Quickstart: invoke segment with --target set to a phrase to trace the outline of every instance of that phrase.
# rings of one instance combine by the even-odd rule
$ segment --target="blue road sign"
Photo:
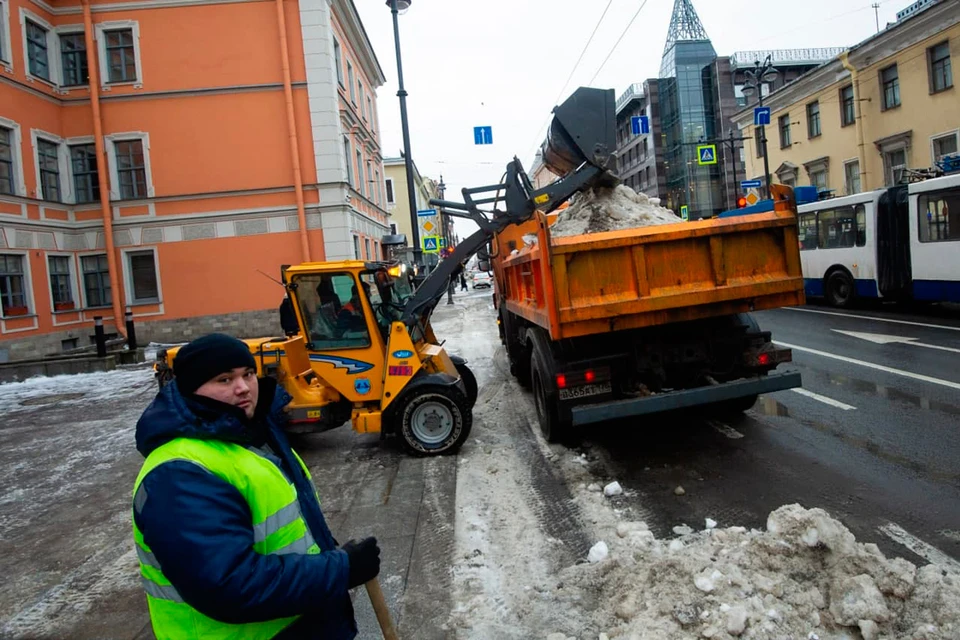
[[[474,128],[474,137],[476,145],[493,145],[492,132],[492,126],[479,126]]]
[[[754,110],[754,126],[766,126],[771,124],[771,111],[770,107],[756,107]]]
[[[713,165],[718,163],[717,154],[717,149],[716,145],[702,145],[697,147],[698,153],[698,165]]]
[[[741,181],[740,185],[742,189],[749,189],[758,188],[762,187],[762,180],[747,180],[745,181]]]
[[[635,116],[631,118],[632,135],[645,135],[650,133],[649,122],[649,118],[646,116]]]
[[[439,252],[439,237],[435,236],[431,236],[423,238],[423,251],[429,253],[435,253]]]
[[[428,209],[426,210],[418,210],[417,214],[419,218],[420,217],[431,217],[437,215],[437,209]]]

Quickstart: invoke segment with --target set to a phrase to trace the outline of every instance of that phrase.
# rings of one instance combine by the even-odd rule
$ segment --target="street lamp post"
[[[394,30],[399,89],[397,94],[400,102],[401,121],[404,149],[405,167],[409,206],[410,210],[411,234],[414,262],[417,266],[422,266],[422,252],[420,244],[414,175],[414,168],[411,150],[406,101],[407,93],[404,87],[398,17],[399,11],[408,9],[412,3],[412,0],[387,0],[386,4],[390,7],[392,13]]]
[[[768,55],[763,63],[755,60],[755,69],[745,71],[746,82],[742,90],[747,96],[755,90],[758,94],[758,106],[763,108],[763,92],[762,85],[766,82],[771,82],[776,79],[779,73],[772,65],[772,56]],[[759,125],[760,133],[760,140],[764,162],[764,180],[766,196],[770,198],[770,174],[767,144],[766,129],[764,125]]]

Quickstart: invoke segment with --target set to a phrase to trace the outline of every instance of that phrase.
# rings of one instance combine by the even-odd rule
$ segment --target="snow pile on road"
[[[112,371],[47,377],[37,376],[18,382],[0,384],[0,411],[26,411],[49,404],[87,406],[92,402],[98,402],[122,397],[156,385],[152,368],[141,365],[127,367],[121,367]]]
[[[624,185],[619,185],[614,188],[602,187],[587,190],[575,196],[570,206],[558,213],[557,221],[550,227],[551,236],[562,237],[674,223],[682,221],[671,210],[661,207],[658,200],[652,200],[642,193],[638,193]]]
[[[768,517],[766,531],[733,527],[692,532],[672,540],[657,540],[643,522],[621,522],[605,534],[610,559],[593,564],[581,564],[564,570],[558,578],[566,590],[599,591],[598,608],[584,614],[611,639],[665,640],[678,638],[753,639],[946,640],[960,638],[960,580],[931,564],[919,569],[905,559],[887,559],[874,544],[859,544],[851,532],[821,509],[806,509],[796,504],[779,508]]]

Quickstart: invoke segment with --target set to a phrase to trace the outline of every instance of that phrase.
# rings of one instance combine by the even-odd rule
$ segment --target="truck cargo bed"
[[[554,340],[801,304],[805,302],[795,215],[791,210],[781,210],[757,215],[705,220],[551,239],[549,232],[550,217],[538,214],[536,219],[498,235],[496,262],[499,303],[509,311],[549,331]],[[535,246],[525,246],[522,236],[537,234]]]

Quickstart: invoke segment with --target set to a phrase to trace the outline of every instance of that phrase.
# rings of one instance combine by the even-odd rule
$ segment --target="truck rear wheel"
[[[568,437],[571,427],[561,416],[559,409],[559,399],[554,387],[555,373],[547,363],[546,357],[541,353],[535,343],[531,359],[532,388],[538,420],[543,437],[550,443],[557,443],[562,442]]]
[[[398,411],[399,424],[398,432],[406,449],[411,453],[422,456],[444,455],[456,453],[467,439],[472,426],[472,413],[470,404],[464,394],[454,387],[434,386],[426,386],[418,389],[402,401]]]
[[[509,313],[501,310],[501,324],[504,335],[504,340],[511,373],[516,379],[522,388],[530,390],[532,386],[530,357],[527,350],[518,338],[518,331]]]

